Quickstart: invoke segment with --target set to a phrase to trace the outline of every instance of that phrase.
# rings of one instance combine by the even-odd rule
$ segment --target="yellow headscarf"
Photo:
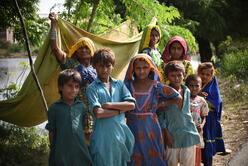
[[[83,46],[87,46],[90,50],[91,53],[90,53],[92,57],[94,54],[94,49],[95,51],[94,44],[91,39],[90,39],[86,37],[83,37],[79,39],[69,50],[69,52],[67,56],[70,57],[74,54],[76,50],[77,50],[81,47]]]
[[[159,44],[159,42],[161,38],[161,31],[158,25],[149,25],[144,29],[143,33],[139,49],[139,52],[145,48],[149,47],[150,39],[150,35],[153,28],[154,28],[159,32],[160,38],[158,42],[158,43],[155,44],[155,48],[157,48]]]

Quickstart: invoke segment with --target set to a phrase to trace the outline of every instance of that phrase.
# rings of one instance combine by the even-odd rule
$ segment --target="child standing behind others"
[[[195,145],[200,144],[200,138],[197,130],[194,124],[192,116],[190,110],[190,91],[186,86],[182,85],[184,77],[184,67],[182,63],[178,61],[172,61],[167,64],[164,72],[166,77],[170,82],[169,86],[173,87],[181,95],[183,99],[179,106],[175,104],[164,107],[165,111],[159,113],[159,118],[161,127],[163,131],[165,139],[165,142],[167,146],[166,154],[166,158],[169,166],[177,166],[179,162],[181,166],[195,166]]]
[[[90,139],[90,151],[94,165],[97,166],[126,166],[128,161],[130,161],[130,158],[133,151],[134,142],[134,138],[132,133],[126,124],[125,120],[125,116],[124,112],[135,109],[135,99],[131,95],[129,91],[126,87],[122,81],[114,79],[110,75],[115,63],[115,56],[112,50],[104,48],[96,51],[93,57],[93,65],[97,72],[98,77],[92,84],[88,86],[86,93],[94,119],[94,127],[93,132]]]
[[[160,40],[161,36],[161,32],[159,26],[155,25],[148,25],[144,30],[142,37],[140,46],[139,51],[140,53],[144,53],[149,55],[152,59],[156,65],[156,67],[158,67],[162,61],[161,56],[161,55],[160,51],[158,47]]]
[[[61,72],[59,76],[58,81],[59,92],[62,98],[50,106],[48,113],[48,124],[46,125],[46,129],[49,130],[50,150],[49,162],[49,166],[80,166],[85,165],[89,166],[93,165],[88,149],[85,136],[83,130],[82,119],[85,113],[86,109],[85,105],[79,100],[76,97],[80,89],[80,84],[82,80],[80,74],[76,71],[72,69],[68,69]]]
[[[127,165],[132,166],[150,166],[154,165],[159,166],[166,166],[167,163],[164,157],[165,153],[162,134],[161,129],[159,125],[158,118],[156,112],[158,106],[165,106],[165,102],[171,102],[171,104],[176,104],[180,98],[178,93],[173,89],[160,83],[161,76],[151,58],[151,57],[145,54],[139,54],[131,59],[128,70],[126,75],[125,82],[132,95],[136,100],[136,108],[131,111],[126,113],[127,123],[129,127],[134,135],[135,139],[135,144],[131,162]],[[159,104],[159,100],[164,100]]]
[[[201,89],[202,82],[200,77],[194,74],[193,75],[189,75],[186,80],[186,85],[189,89],[191,94],[190,97],[190,108],[192,115],[194,121],[200,136],[201,142],[196,148],[196,162],[195,166],[200,166],[201,164],[201,149],[204,148],[203,133],[203,126],[205,125],[206,119],[205,119],[208,114],[209,111],[207,102],[206,101],[204,98],[198,95],[200,93]]]
[[[204,139],[205,145],[202,155],[204,166],[212,166],[212,164],[213,156],[218,152],[222,153],[223,155],[231,153],[229,151],[225,149],[224,141],[222,135],[222,128],[220,123],[222,112],[222,101],[219,88],[217,79],[215,75],[215,70],[213,64],[210,62],[206,62],[201,64],[200,64],[198,68],[198,75],[201,77],[202,81],[202,92],[207,93],[206,99],[208,103],[209,110],[209,114],[206,118],[206,124],[204,125],[203,132]]]

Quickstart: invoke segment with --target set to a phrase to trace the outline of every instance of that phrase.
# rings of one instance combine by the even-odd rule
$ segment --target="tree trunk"
[[[96,12],[97,8],[99,4],[100,0],[94,0],[93,3],[93,7],[89,22],[88,24],[87,31],[90,32],[92,25]]]
[[[198,37],[197,40],[199,45],[199,49],[201,60],[201,62],[210,62],[213,54],[212,53],[211,47],[210,46],[210,42],[207,40],[200,37]]]

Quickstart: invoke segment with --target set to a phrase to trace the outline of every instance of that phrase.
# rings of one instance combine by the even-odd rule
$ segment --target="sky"
[[[40,0],[38,7],[39,7],[39,11],[38,14],[44,15],[48,15],[50,13],[50,9],[53,5],[57,4],[55,8],[52,11],[57,13],[58,12],[64,9],[63,8],[62,6],[65,1],[66,0]]]

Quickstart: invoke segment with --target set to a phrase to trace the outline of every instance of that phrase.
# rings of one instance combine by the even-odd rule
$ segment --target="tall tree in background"
[[[28,34],[30,38],[30,42],[32,46],[38,46],[41,44],[43,36],[45,35],[48,29],[48,25],[45,21],[45,19],[40,18],[38,14],[37,13],[38,9],[37,7],[39,0],[18,0],[18,3],[22,13],[25,20],[25,25],[26,23],[27,27]],[[21,26],[15,7],[14,1],[13,0],[10,0],[6,1],[0,1],[0,30],[3,30],[7,28],[12,28],[14,31],[14,36],[17,41],[22,42],[24,41],[24,39]]]
[[[248,36],[247,33],[248,23],[245,21],[248,15],[248,2],[244,0],[225,0],[221,1],[213,0],[183,0],[185,1],[177,0],[159,0],[160,2],[164,2],[165,4],[174,6],[178,8],[182,15],[183,21],[179,20],[175,23],[184,26],[188,26],[192,31],[196,37],[199,44],[199,48],[201,56],[202,61],[210,61],[213,54],[209,43],[213,43],[216,49],[218,45],[221,41],[225,40],[227,36],[238,37],[243,37]],[[217,56],[221,56],[220,55],[217,50]],[[192,22],[197,24],[191,24]],[[190,26],[194,25],[193,28]]]

